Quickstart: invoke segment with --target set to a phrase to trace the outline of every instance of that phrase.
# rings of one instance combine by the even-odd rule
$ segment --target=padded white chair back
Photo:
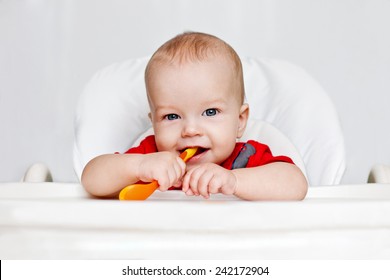
[[[268,59],[258,59],[242,58],[247,102],[250,106],[250,121],[244,138],[250,137],[255,140],[261,140],[270,147],[274,155],[278,155],[280,150],[284,154],[291,157],[306,174],[311,186],[320,185],[333,185],[339,183],[345,170],[345,157],[344,142],[338,117],[333,105],[326,93],[304,70],[287,62]],[[126,151],[151,125],[148,115],[149,110],[144,82],[144,70],[149,58],[140,58],[113,64],[99,71],[89,82],[80,98],[75,121],[74,167],[79,179],[84,167],[90,159],[100,154]],[[285,149],[281,149],[281,143],[289,143]]]

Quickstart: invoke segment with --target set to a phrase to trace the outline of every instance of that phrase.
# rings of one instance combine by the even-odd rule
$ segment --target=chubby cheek
[[[223,148],[223,150],[221,152],[221,158],[219,163],[221,163],[225,161],[233,152],[235,147],[235,143],[237,142],[226,143],[225,141]]]
[[[176,138],[174,134],[175,133],[169,133],[169,132],[165,130],[163,131],[159,131],[158,129],[156,130],[155,131],[155,136],[156,144],[158,151],[175,151],[176,149]]]
[[[218,163],[222,163],[224,161],[231,155],[234,150],[236,143],[236,138],[225,134],[223,137],[221,134],[219,138],[214,140],[215,146],[214,144],[215,151],[215,155],[218,159]]]

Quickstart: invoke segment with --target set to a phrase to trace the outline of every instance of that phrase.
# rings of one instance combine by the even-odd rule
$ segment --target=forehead
[[[232,73],[236,73],[237,71],[235,64],[229,57],[223,54],[210,54],[206,56],[202,57],[184,56],[178,56],[172,57],[161,54],[155,57],[152,57],[148,64],[146,71],[146,79],[150,75],[152,75],[157,72],[159,75],[159,71],[165,71],[168,67],[174,70],[181,71],[181,69],[193,67],[193,68],[202,66],[212,68],[223,67],[232,72]]]
[[[230,82],[235,84],[231,86],[237,87],[236,95],[237,93],[241,104],[243,103],[245,94],[241,64],[241,63],[237,55],[233,55],[225,49],[220,49],[218,50],[203,52],[199,55],[194,56],[184,52],[171,54],[163,51],[158,51],[153,55],[146,68],[145,73],[145,80],[147,93],[149,97],[152,86],[155,88],[156,80],[163,75],[169,70],[175,76],[175,71],[179,73],[183,70],[184,67],[199,65],[208,65],[208,69],[216,69],[209,78],[215,78],[217,72],[221,78],[223,75],[230,76]],[[196,77],[204,71],[199,70],[200,72],[192,74]],[[169,83],[166,79],[164,83]]]
[[[215,92],[236,92],[237,79],[232,66],[228,61],[221,59],[209,59],[204,61],[189,62],[185,63],[171,62],[159,63],[153,66],[153,67],[150,71],[149,79],[146,80],[147,84],[147,91],[149,96],[160,95],[166,95],[163,93],[176,94],[174,93],[189,94],[195,94],[198,92],[210,91],[210,93]]]

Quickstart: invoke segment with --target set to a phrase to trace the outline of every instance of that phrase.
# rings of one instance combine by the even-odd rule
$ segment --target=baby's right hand
[[[173,153],[169,152],[157,152],[155,153],[145,154],[140,157],[141,159],[138,168],[137,175],[138,179],[144,182],[151,182],[154,180],[158,181],[160,191],[165,191],[172,186],[180,186],[182,177],[185,173],[186,166],[183,160],[177,155]]]

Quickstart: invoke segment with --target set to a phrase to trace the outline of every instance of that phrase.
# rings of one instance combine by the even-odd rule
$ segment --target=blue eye
[[[176,120],[180,118],[179,115],[175,114],[167,114],[164,118],[168,120]]]
[[[208,109],[204,111],[202,115],[207,116],[215,116],[217,113],[218,112],[217,109],[213,108],[209,109]]]

